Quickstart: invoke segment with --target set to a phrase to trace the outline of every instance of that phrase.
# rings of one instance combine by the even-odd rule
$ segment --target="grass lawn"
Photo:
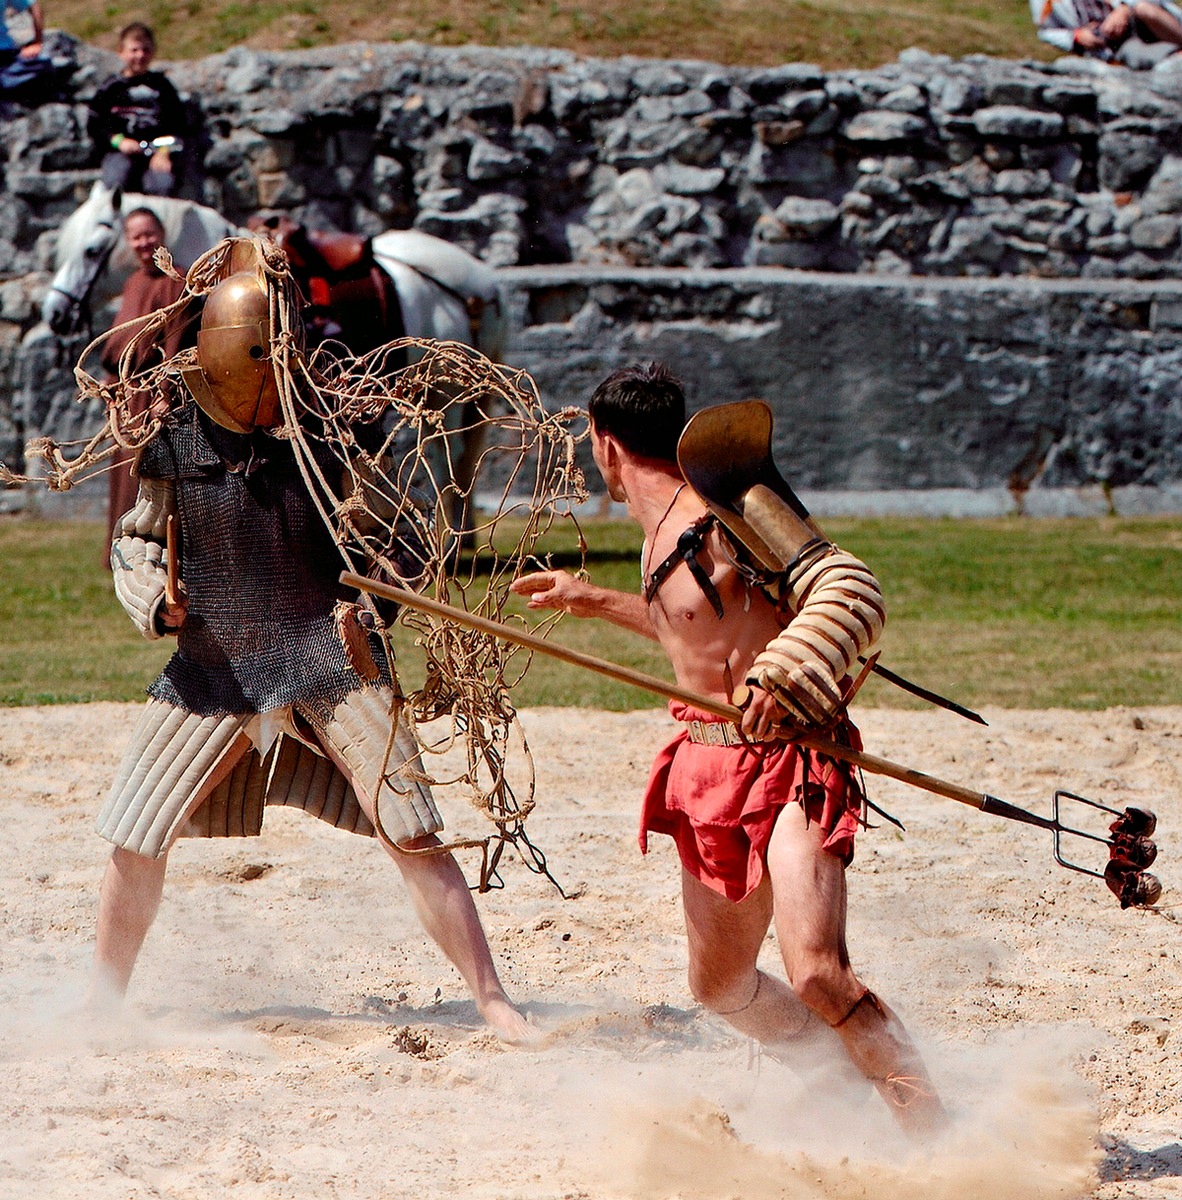
[[[113,49],[118,29],[130,19],[147,19],[157,29],[162,59],[196,58],[240,44],[269,49],[295,49],[350,41],[399,42],[410,40],[438,45],[548,46],[596,57],[637,56],[704,60],[731,64],[762,65],[805,60],[827,68],[874,66],[893,59],[909,45],[957,56],[979,52],[1007,58],[1052,58],[1052,52],[1035,38],[1027,0],[782,0],[772,5],[763,0],[406,0],[379,5],[356,0],[262,0],[249,4],[236,0],[120,0],[97,5],[85,0],[53,0],[46,20],[84,39]]]
[[[827,522],[828,535],[872,564],[886,591],[890,617],[882,645],[884,665],[972,706],[1095,708],[1182,703],[1182,518],[1013,520],[847,520]],[[0,705],[137,699],[172,650],[169,642],[142,642],[113,597],[108,573],[100,564],[101,528],[97,523],[0,518]],[[519,706],[576,704],[615,709],[659,704],[647,695],[538,656],[516,695]],[[568,645],[668,678],[668,669],[655,644],[595,622],[566,619],[551,636]],[[587,525],[590,578],[609,587],[636,588],[639,541],[630,524],[612,522]],[[861,704],[915,708],[920,703],[874,678],[858,697]],[[405,639],[400,654],[409,687],[416,678],[416,650]],[[554,545],[559,561],[570,554],[560,543]]]

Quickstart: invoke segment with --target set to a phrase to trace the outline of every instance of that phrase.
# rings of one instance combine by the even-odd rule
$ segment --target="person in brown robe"
[[[163,245],[165,231],[161,221],[151,209],[141,207],[129,212],[124,220],[124,236],[141,264],[129,278],[122,294],[120,307],[114,323],[115,332],[105,342],[102,353],[102,366],[111,378],[117,377],[120,357],[135,334],[142,329],[145,317],[176,302],[183,290],[183,280],[171,277],[156,267],[154,252]],[[135,505],[137,494],[137,481],[132,471],[133,455],[118,448],[109,473],[108,526],[104,560],[108,562],[113,531],[117,520]],[[141,348],[133,369],[142,370],[174,356],[184,343],[185,327],[179,323],[166,330],[162,340]],[[131,395],[132,416],[139,416],[148,406],[148,394]]]

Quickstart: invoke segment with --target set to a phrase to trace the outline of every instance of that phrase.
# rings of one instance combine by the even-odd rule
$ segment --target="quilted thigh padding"
[[[356,787],[371,796],[381,774],[377,810],[382,833],[393,843],[402,843],[443,829],[443,822],[425,777],[416,740],[408,725],[399,718],[388,760],[386,754],[392,719],[392,690],[380,687],[357,690],[338,703],[327,720],[297,704],[297,711],[314,726],[320,740],[346,762]]]
[[[197,804],[210,779],[245,729],[250,715],[201,716],[163,702],[150,700],[143,710],[96,826],[98,834],[126,850],[156,859],[170,847]]]

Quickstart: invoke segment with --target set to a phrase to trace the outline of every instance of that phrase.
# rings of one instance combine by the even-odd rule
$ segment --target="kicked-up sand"
[[[856,968],[906,1019],[954,1116],[951,1130],[933,1146],[909,1145],[864,1082],[806,1052],[790,1065],[774,1061],[695,1006],[687,990],[676,855],[665,838],[643,859],[634,841],[637,805],[653,752],[674,727],[662,711],[533,710],[523,715],[538,766],[538,807],[528,826],[568,898],[506,854],[503,890],[476,897],[503,980],[547,1038],[537,1048],[508,1048],[482,1029],[459,978],[420,932],[396,871],[377,846],[292,811],[270,811],[260,840],[180,843],[173,853],[162,911],[144,949],[125,1010],[101,1023],[83,1013],[96,895],[108,849],[90,828],[137,710],[134,704],[5,709],[0,730],[5,851],[0,869],[0,1075],[7,1128],[0,1149],[1,1200],[309,1200],[471,1197],[480,1200],[912,1200],[1182,1197],[1182,972],[1176,886],[1182,886],[1182,708],[1072,712],[987,711],[987,730],[943,714],[864,709],[857,714],[869,751],[1046,814],[1055,788],[1158,812],[1160,912],[1123,911],[1102,883],[1056,866],[1049,834],[881,779],[869,779],[872,798],[906,824],[905,834],[880,820],[861,836],[850,876],[850,944]],[[453,834],[482,832],[464,798],[439,793]],[[764,966],[777,971],[775,937],[768,936]]]

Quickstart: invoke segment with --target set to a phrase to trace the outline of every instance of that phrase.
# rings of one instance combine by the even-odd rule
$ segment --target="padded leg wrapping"
[[[387,762],[386,754],[393,714],[391,710],[393,695],[389,688],[367,688],[353,693],[338,705],[327,721],[317,722],[317,735],[347,763],[356,786],[371,795],[377,785],[376,807],[382,830],[391,842],[399,844],[442,830],[443,823],[426,780],[419,754],[419,747],[408,725],[399,719]]]
[[[208,781],[245,728],[249,717],[238,715],[201,716],[160,701],[149,700],[142,713],[96,825],[98,834],[128,851],[156,859],[172,845]]]

